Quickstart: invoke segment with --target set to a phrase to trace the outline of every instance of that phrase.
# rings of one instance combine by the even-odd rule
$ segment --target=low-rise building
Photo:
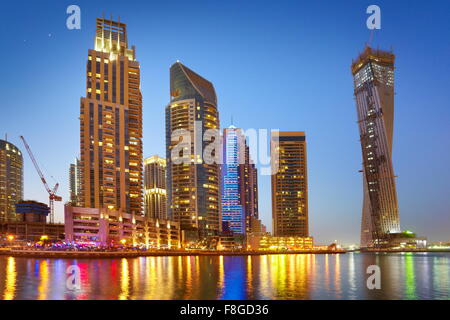
[[[64,224],[51,223],[39,222],[7,222],[3,223],[0,223],[0,238],[4,238],[6,239],[11,235],[15,242],[36,242],[41,240],[44,238],[50,242],[59,241],[63,241],[65,237],[64,234]]]
[[[36,242],[44,239],[52,242],[64,240],[64,225],[55,223],[47,223],[46,220],[49,213],[50,209],[46,204],[35,201],[28,200],[26,201],[20,201],[15,204],[16,221],[8,221],[0,223],[0,238],[6,239],[10,238],[14,240],[14,242]]]
[[[219,236],[219,240],[217,248],[219,250],[236,250],[245,249],[245,236],[241,234],[237,234],[230,232],[226,232],[228,233],[223,233]]]
[[[116,210],[65,206],[65,223],[66,241],[71,242],[85,241],[94,242],[104,246],[113,246],[117,244],[144,245],[148,248],[180,248],[180,232],[179,223],[163,219],[150,218],[139,215],[135,215]]]
[[[275,237],[268,234],[260,234],[250,234],[247,238],[247,248],[253,250],[313,250],[313,237]]]
[[[16,211],[17,220],[20,222],[40,222],[45,223],[50,210],[49,206],[43,203],[35,201],[28,200],[26,201],[20,201],[15,205]]]
[[[388,248],[408,248],[423,249],[427,248],[427,238],[423,237],[418,237],[411,231],[407,230],[399,233],[392,233],[387,235],[388,241]]]

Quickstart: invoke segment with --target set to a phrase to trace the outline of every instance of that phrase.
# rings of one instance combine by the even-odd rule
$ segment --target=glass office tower
[[[248,232],[252,229],[252,225],[258,218],[258,201],[257,178],[257,170],[250,158],[249,148],[246,143],[246,138],[241,129],[237,128],[233,125],[223,130],[223,165],[221,166],[222,182],[221,186],[222,216],[222,222],[226,224],[229,230],[238,234],[244,234]]]

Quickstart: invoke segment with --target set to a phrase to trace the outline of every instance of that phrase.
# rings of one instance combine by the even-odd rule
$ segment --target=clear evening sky
[[[47,0],[43,1],[2,1],[0,8],[2,60],[0,131],[2,138],[6,132],[9,140],[23,150],[25,162],[25,198],[48,202],[48,197],[19,138],[25,136],[51,185],[55,183],[51,176],[61,183],[60,194],[68,201],[68,167],[79,152],[79,98],[85,95],[87,50],[94,47],[95,17],[112,15],[128,25],[129,45],[136,45],[138,59],[141,64],[142,90],[144,102],[144,155],[165,154],[164,129],[164,108],[169,101],[169,66],[178,60],[213,82],[217,91],[222,128],[228,126],[233,115],[235,125],[240,127],[306,131],[308,146],[309,200],[310,231],[318,243],[328,243],[335,240],[345,243],[359,243],[362,198],[361,155],[350,65],[369,39],[370,32],[366,26],[366,8],[373,3],[381,7],[381,30],[375,31],[372,46],[393,50],[396,56],[395,86],[394,169],[398,176],[397,187],[402,229],[410,229],[432,240],[450,240],[450,1],[291,1],[197,0],[185,1],[77,1]],[[260,218],[271,229],[270,176],[259,176]],[[75,3],[81,7],[81,30],[67,30],[66,25],[66,7]],[[58,203],[56,217],[60,222],[63,218],[63,205]]]

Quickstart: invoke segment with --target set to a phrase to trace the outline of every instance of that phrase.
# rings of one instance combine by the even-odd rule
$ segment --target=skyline
[[[225,59],[225,64],[221,63],[210,66],[209,63],[220,60],[213,55],[206,59],[204,53],[185,51],[178,53],[178,45],[168,49],[175,51],[163,58],[166,53],[147,51],[149,45],[145,38],[139,37],[139,32],[143,22],[129,14],[125,9],[116,8],[113,13],[120,13],[121,18],[127,25],[130,32],[130,42],[138,47],[137,55],[142,65],[142,85],[144,112],[144,158],[154,154],[164,155],[164,108],[169,100],[169,65],[178,58],[213,82],[218,93],[219,107],[223,128],[229,125],[228,119],[232,115],[237,126],[244,128],[277,128],[283,131],[292,130],[303,130],[308,136],[308,154],[310,195],[309,199],[311,235],[315,237],[317,242],[329,242],[335,239],[344,242],[358,242],[362,197],[362,180],[358,172],[361,168],[361,159],[354,107],[352,82],[350,68],[351,61],[361,52],[370,34],[365,26],[364,4],[358,9],[353,9],[352,14],[360,15],[360,27],[361,38],[352,39],[349,49],[339,48],[345,51],[342,58],[318,69],[321,76],[327,68],[337,68],[338,72],[330,82],[323,84],[322,79],[314,77],[317,64],[303,63],[321,50],[312,50],[306,57],[302,56],[303,62],[295,64],[285,75],[280,69],[290,64],[276,59],[272,66],[264,65],[271,71],[266,73],[284,79],[283,75],[290,76],[284,80],[263,78],[260,69],[260,63],[247,63],[252,60],[251,53],[256,53],[261,47],[256,46],[256,50],[250,50],[250,46],[245,49],[243,67],[229,71],[226,66],[235,62],[230,59]],[[416,75],[418,69],[433,61],[421,61],[420,65],[412,63],[417,52],[408,52],[408,47],[403,44],[401,38],[394,42],[390,37],[389,15],[385,14],[383,18],[382,31],[375,33],[374,44],[380,39],[380,48],[389,48],[389,41],[394,45],[394,52],[397,56],[396,87],[396,108],[394,120],[394,132],[395,140],[393,157],[395,172],[399,177],[397,181],[398,196],[403,229],[412,229],[420,235],[428,236],[430,240],[447,240],[444,236],[449,227],[444,223],[449,211],[449,200],[444,198],[448,189],[450,178],[445,166],[450,158],[448,150],[429,150],[424,142],[440,131],[441,135],[436,142],[444,146],[449,135],[449,129],[445,127],[445,121],[449,119],[449,110],[443,107],[448,95],[443,89],[449,74],[437,73],[433,80],[437,87],[418,92],[413,82],[418,80],[414,77],[408,78],[403,75]],[[11,83],[19,83],[18,88],[30,88],[31,84],[27,83],[26,78],[14,81],[2,82],[2,87],[10,88],[3,93],[6,99],[5,105],[16,105],[24,121],[23,128],[18,126],[18,121],[5,121],[6,117],[2,117],[1,128],[5,128],[8,133],[8,140],[23,150],[18,135],[23,134],[27,139],[46,175],[47,180],[51,181],[50,175],[54,176],[61,185],[60,194],[68,202],[68,170],[70,162],[79,154],[78,133],[78,120],[73,115],[79,113],[78,98],[82,95],[84,83],[82,68],[84,68],[87,49],[92,48],[95,17],[101,16],[101,5],[97,5],[95,9],[82,9],[91,6],[85,2],[79,2],[82,12],[82,31],[70,31],[64,28],[66,2],[61,5],[53,20],[41,22],[58,26],[59,30],[50,32],[47,40],[45,31],[42,37],[51,44],[42,46],[55,49],[52,37],[58,38],[58,42],[63,43],[56,53],[68,54],[65,50],[72,49],[68,58],[63,55],[55,57],[67,64],[63,69],[36,62],[36,57],[46,60],[44,48],[37,48],[32,60],[20,60],[22,53],[12,57],[23,63],[23,72],[26,77],[31,70],[41,73],[46,71],[50,77],[71,69],[74,76],[62,77],[57,86],[60,101],[50,95],[36,101],[37,93],[44,93],[46,88],[54,88],[55,83],[48,79],[42,79],[37,85],[36,92],[30,89],[30,95],[15,96],[17,88],[9,87]],[[48,198],[27,155],[25,155],[25,181],[24,186],[25,198],[46,202]],[[414,112],[423,112],[419,102],[435,98],[440,104],[441,115],[426,127],[428,131],[411,132],[411,128],[419,128],[423,124],[423,114],[408,115],[405,109],[412,105]],[[270,177],[259,176],[260,216],[270,230]],[[417,172],[417,166],[421,163],[416,149],[407,150],[413,140],[418,141],[417,145],[423,148],[424,153],[423,160],[434,159],[439,174],[430,177],[422,176],[423,172]],[[47,121],[55,125],[57,129],[53,129],[46,125],[42,128],[30,126],[35,121],[42,120],[42,115],[35,111],[27,120],[25,115],[28,98],[38,102],[38,109],[42,109],[49,104]],[[313,81],[297,88],[288,80],[298,80],[298,72],[303,73],[303,68],[312,69],[304,73],[306,78]],[[320,96],[322,88],[329,91],[329,99],[342,108],[331,105],[323,107],[327,100]],[[256,73],[254,79],[247,74],[242,75],[243,79],[235,79],[235,73],[239,70]],[[291,94],[286,95],[283,91],[294,92],[295,88],[299,93],[292,108],[287,105],[293,101]],[[426,214],[428,209],[433,212],[434,220],[430,225],[426,216],[419,218],[420,214]],[[45,146],[49,144],[49,136],[56,151],[45,155]],[[334,49],[327,52],[323,51],[319,59],[322,63],[329,53],[337,54],[340,49]],[[274,41],[286,48],[291,47],[282,36]],[[154,22],[152,32],[157,32],[166,26]],[[428,189],[435,193],[421,200],[419,196]],[[272,95],[267,93],[265,85],[280,90]],[[273,58],[274,50],[266,56],[261,54],[259,61]],[[57,205],[57,220],[61,221],[62,215],[61,205]],[[436,210],[426,204],[427,200],[431,203],[434,199],[438,202]],[[273,113],[271,106],[276,110],[284,107],[286,111],[279,114]],[[318,98],[317,106],[320,111],[310,111],[316,106],[310,101]],[[296,122],[291,120],[290,113],[305,121]],[[449,61],[440,58],[442,71]],[[68,113],[64,113],[57,107],[61,105],[67,106]],[[24,46],[36,46],[34,40],[30,39]],[[383,12],[389,12],[386,4],[380,4]],[[254,27],[258,25],[254,20],[246,25]],[[337,84],[340,89],[333,91],[332,84]],[[323,21],[329,12],[323,9]],[[321,159],[323,154],[328,150],[327,159]],[[9,72],[14,63],[5,67]],[[424,178],[425,186],[417,183]],[[412,188],[424,188],[416,193]],[[341,155],[342,159],[334,159],[336,154]],[[426,179],[435,180],[434,186]],[[220,43],[212,42],[215,46],[220,48]],[[264,112],[259,111],[261,105],[265,107]],[[425,83],[431,81],[427,78],[421,81]],[[345,202],[351,203],[350,207],[344,206]],[[250,79],[256,80],[256,84],[251,84]],[[337,186],[333,181],[343,182]],[[262,92],[262,97],[253,94]],[[345,210],[349,210],[346,215],[341,215]],[[163,17],[165,11],[161,9],[160,13]],[[242,42],[238,48],[246,47]],[[250,112],[242,110],[248,106]],[[70,147],[64,146],[70,140]],[[240,99],[239,105],[233,102]],[[67,132],[57,131],[66,128]],[[258,12],[264,16],[267,12]],[[253,36],[262,36],[253,32]],[[350,151],[350,157],[344,154]],[[236,34],[236,29],[229,34]],[[440,52],[432,52],[438,56]],[[288,13],[288,7],[283,12]],[[13,79],[17,74],[11,74]],[[338,230],[328,230],[334,227]],[[387,34],[389,40],[384,39]],[[335,169],[344,171],[339,173]],[[336,138],[340,143],[335,143]],[[438,228],[442,228],[433,233]]]

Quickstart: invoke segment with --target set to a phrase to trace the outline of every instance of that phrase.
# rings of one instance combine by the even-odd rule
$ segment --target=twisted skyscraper
[[[385,51],[377,50],[367,47],[363,53],[352,64],[351,68],[354,79],[354,91],[356,102],[361,145],[363,160],[363,177],[364,193],[361,232],[361,247],[380,247],[389,243],[389,234],[400,233],[400,225],[395,180],[392,162],[393,125],[394,115],[394,54]]]

